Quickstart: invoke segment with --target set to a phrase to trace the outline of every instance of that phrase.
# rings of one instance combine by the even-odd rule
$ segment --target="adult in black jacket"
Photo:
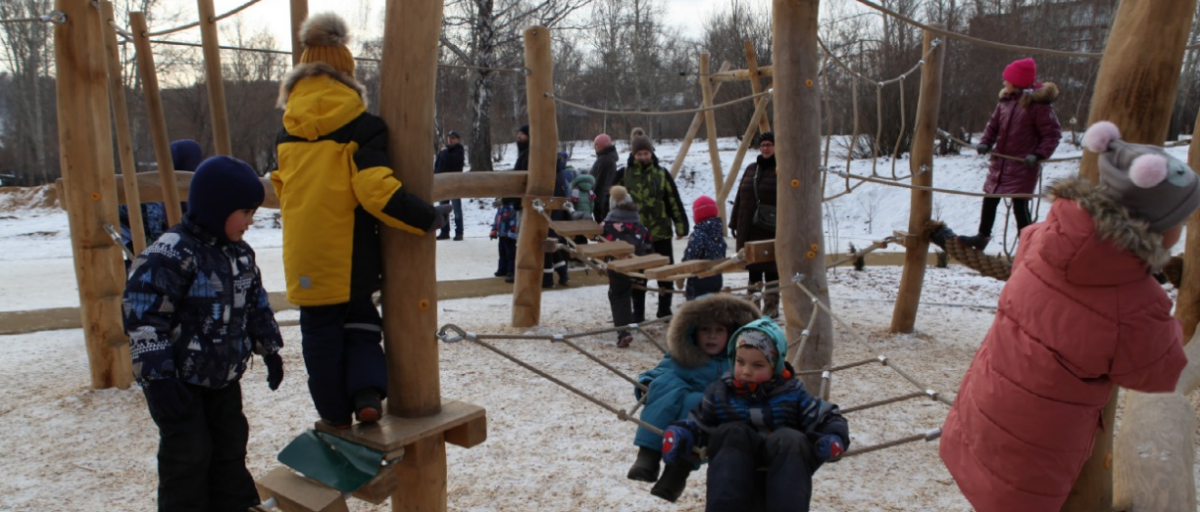
[[[454,172],[462,173],[465,165],[465,151],[462,145],[459,133],[451,130],[447,136],[447,143],[439,153],[435,162],[435,174]],[[455,227],[455,241],[463,241],[463,220],[462,199],[455,198],[447,201],[443,201],[439,204],[451,204],[452,208]],[[449,232],[450,226],[448,218],[443,224],[440,234],[437,238],[441,240],[449,239]]]
[[[735,199],[730,222],[736,242],[737,249],[741,250],[747,242],[775,239],[775,229],[769,229],[754,225],[754,217],[758,204],[776,206],[776,160],[774,152],[774,132],[761,133],[758,147],[760,154],[756,162],[749,164],[744,171]],[[779,275],[775,262],[747,265],[750,283],[779,280]],[[764,294],[762,310],[764,314],[774,317],[778,316],[779,292]]]
[[[596,222],[603,222],[609,210],[609,190],[613,184],[613,180],[619,160],[619,154],[610,136],[602,133],[594,138],[594,146],[597,157],[589,172],[596,180],[594,190],[596,197],[594,204],[593,214]]]

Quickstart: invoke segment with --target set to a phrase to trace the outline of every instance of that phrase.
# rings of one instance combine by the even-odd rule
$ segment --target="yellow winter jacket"
[[[435,213],[431,205],[407,193],[399,180],[394,177],[386,155],[387,127],[380,118],[366,112],[365,92],[357,82],[323,63],[301,64],[291,71],[281,86],[280,107],[284,108],[283,127],[277,138],[278,167],[270,176],[280,202],[283,230],[283,252],[288,301],[301,306],[317,306],[343,303],[379,289],[381,282],[381,260],[378,222],[420,236],[434,224]]]

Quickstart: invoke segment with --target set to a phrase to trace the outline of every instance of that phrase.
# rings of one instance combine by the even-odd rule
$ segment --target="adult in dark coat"
[[[619,160],[619,154],[610,136],[602,133],[594,138],[594,146],[596,153],[596,159],[589,172],[595,179],[594,193],[596,194],[595,205],[593,212],[595,222],[603,222],[609,210],[609,204],[608,197]]]
[[[435,162],[435,174],[455,172],[459,173],[463,172],[465,164],[465,150],[461,143],[460,134],[451,130],[447,136],[447,144],[439,153]],[[451,204],[452,208],[455,227],[455,241],[463,241],[463,219],[462,200],[458,198],[440,202],[440,204]],[[449,239],[449,232],[450,226],[448,220],[443,223],[442,230],[437,238],[440,240]]]
[[[989,194],[1029,194],[1035,191],[1040,171],[1040,162],[1053,155],[1061,138],[1061,128],[1052,106],[1058,95],[1058,89],[1054,83],[1036,83],[1036,65],[1033,59],[1021,59],[1010,64],[1004,71],[1004,88],[1000,93],[999,101],[976,148],[981,155],[991,152],[1021,158],[1019,161],[992,155],[988,176],[982,189]],[[985,248],[990,238],[1000,197],[984,198],[978,235],[970,237],[961,237],[960,241],[979,250]],[[1013,198],[1013,208],[1019,231],[1032,222],[1028,199]]]
[[[775,138],[773,132],[765,132],[759,136],[758,147],[760,154],[756,161],[747,166],[741,179],[731,215],[731,224],[736,241],[736,248],[741,251],[747,242],[775,239],[775,230],[755,226],[753,220],[758,204],[776,206],[776,159],[774,153]],[[750,284],[768,281],[777,281],[779,277],[776,263],[771,262],[748,265]],[[773,317],[778,316],[779,292],[764,294],[762,312]]]

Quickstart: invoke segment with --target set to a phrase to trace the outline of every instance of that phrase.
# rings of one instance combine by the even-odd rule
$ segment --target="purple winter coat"
[[[1051,105],[1058,97],[1058,89],[1054,83],[1035,84],[1033,91],[1026,95],[1024,91],[1008,94],[1001,91],[999,102],[990,119],[980,143],[990,146],[995,153],[1023,158],[1032,153],[1040,160],[1051,158],[1057,147],[1061,136],[1061,127]],[[1023,162],[992,156],[989,171],[983,190],[990,194],[1025,194],[1034,192],[1041,165],[1027,166]]]

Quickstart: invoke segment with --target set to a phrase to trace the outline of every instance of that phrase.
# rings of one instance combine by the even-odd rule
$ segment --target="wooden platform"
[[[678,276],[698,273],[711,268],[723,260],[693,260],[659,267],[646,270],[644,273],[648,279],[665,280],[671,280],[673,276]]]
[[[392,460],[403,455],[404,447],[422,439],[444,432],[446,442],[467,448],[477,445],[486,440],[486,422],[485,409],[476,405],[455,401],[447,401],[442,403],[442,411],[436,415],[420,418],[403,418],[386,415],[377,423],[356,424],[349,429],[340,430],[321,422],[316,422],[316,430],[383,452],[385,460]]]
[[[615,260],[608,263],[607,268],[619,273],[626,273],[663,266],[669,264],[670,260],[668,257],[660,254],[653,253],[651,254],[625,259]]]
[[[607,256],[620,257],[632,254],[635,250],[633,246],[623,241],[615,241],[613,242],[608,242],[584,245],[577,248],[576,252],[582,257],[599,259]]]
[[[603,227],[599,224],[590,220],[572,220],[570,221],[551,221],[550,226],[558,235],[566,237],[583,236],[589,238],[603,234]]]

